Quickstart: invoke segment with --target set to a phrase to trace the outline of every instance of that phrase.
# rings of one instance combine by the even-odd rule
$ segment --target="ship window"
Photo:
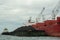
[[[57,22],[57,24],[60,24],[60,22]]]
[[[46,26],[48,25],[43,25]]]

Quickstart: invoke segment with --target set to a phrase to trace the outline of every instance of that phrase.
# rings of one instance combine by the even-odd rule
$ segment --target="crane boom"
[[[41,15],[45,9],[44,7],[41,12]]]
[[[60,7],[60,0],[59,0],[57,5],[55,7],[52,12],[52,19],[55,20],[55,18],[59,11]]]
[[[41,12],[38,16],[38,18],[36,18],[36,22],[38,22],[40,20],[40,16],[43,16],[42,12],[43,13],[45,9],[45,7],[44,7]],[[44,19],[43,17],[42,19]]]

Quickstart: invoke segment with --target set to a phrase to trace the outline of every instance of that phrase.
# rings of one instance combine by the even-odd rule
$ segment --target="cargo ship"
[[[44,15],[42,14],[44,12],[45,8],[42,9],[41,13],[39,15],[38,18],[36,18],[36,22],[31,22],[31,16],[30,19],[29,19],[27,24],[25,23],[26,25],[23,26],[18,28],[17,29],[11,32],[7,32],[7,29],[4,29],[5,30],[5,32],[2,32],[2,35],[13,35],[13,36],[34,36],[34,37],[37,36],[38,37],[38,36],[52,36],[52,37],[60,37],[60,16],[58,16],[56,17],[57,12],[58,13],[59,10],[58,10],[59,8],[57,8],[55,7],[53,11],[52,11],[52,19],[51,20],[45,20]],[[42,16],[42,20],[43,20],[43,22],[39,22],[40,19],[40,16]],[[59,5],[58,7],[60,7]],[[56,8],[56,9],[55,8]],[[56,19],[55,19],[56,18]]]
[[[4,35],[9,35],[22,36],[55,36],[53,37],[57,36],[55,37],[60,37],[60,17],[57,17],[57,20],[47,20],[42,23],[38,23],[31,25],[27,26],[23,26],[17,29],[12,32],[8,32],[6,31],[1,34]],[[5,30],[7,30],[6,28]]]
[[[15,30],[11,32],[7,32],[7,29],[5,27],[5,32],[2,33],[2,35],[8,35],[21,36],[49,36],[60,37],[60,16],[58,17],[56,18],[58,19],[53,18],[52,20],[46,20],[42,22],[38,22],[38,20],[35,21],[37,22],[31,22],[31,16],[30,19],[28,21],[27,25],[21,27],[16,29],[17,30]],[[45,8],[44,7],[41,13],[43,12]]]

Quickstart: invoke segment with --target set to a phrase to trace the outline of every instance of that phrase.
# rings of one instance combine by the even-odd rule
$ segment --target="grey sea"
[[[20,37],[12,36],[0,35],[0,40],[60,40],[60,37]]]

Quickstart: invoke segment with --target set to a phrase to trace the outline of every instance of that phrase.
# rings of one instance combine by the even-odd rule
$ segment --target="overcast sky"
[[[23,25],[23,23],[26,23],[30,16],[31,17],[33,18],[31,19],[35,21],[35,19],[39,14],[43,8],[44,6],[45,8],[45,9],[43,13],[45,16],[46,18],[48,16],[49,18],[49,16],[52,12],[52,11],[57,5],[59,0],[0,0],[0,32],[2,32],[4,28],[8,28],[9,31],[12,31],[19,27]]]

